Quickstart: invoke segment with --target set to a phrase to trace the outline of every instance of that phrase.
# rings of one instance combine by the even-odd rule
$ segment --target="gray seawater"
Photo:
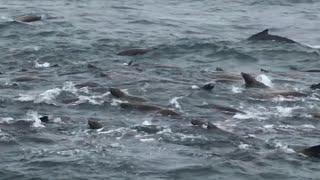
[[[191,0],[182,1],[172,0],[157,1],[153,0],[117,1],[93,0],[89,1],[77,0],[0,0],[0,179],[184,179],[320,179],[319,160],[302,156],[295,152],[296,149],[319,144],[319,119],[313,118],[309,113],[319,111],[319,92],[309,90],[311,84],[320,82],[319,73],[303,72],[303,70],[320,69],[320,35],[320,2],[316,0],[231,0],[227,1]],[[144,97],[154,104],[175,109],[186,117],[206,119],[222,130],[209,130],[191,125],[189,118],[162,117],[154,113],[121,109],[116,101],[108,92],[109,87],[116,87],[126,90],[132,95]],[[279,97],[265,98],[255,96],[258,90],[245,89],[239,72],[248,72],[257,76],[277,90],[289,90],[307,93],[308,97],[292,98]],[[247,42],[248,37],[268,27],[271,33],[291,38],[301,44],[289,44],[273,42]],[[217,104],[235,108],[247,113],[231,115],[198,106],[204,104]],[[121,50],[138,47],[155,49],[145,55],[132,57],[115,55]],[[43,16],[43,21],[28,23],[13,22],[14,17],[30,13]],[[87,119],[98,119],[105,127],[99,130],[88,130]],[[215,82],[215,87],[211,92],[196,89],[207,82]],[[216,80],[227,75],[237,80],[231,83],[224,83]],[[49,114],[50,123],[42,123],[38,118]],[[215,72],[216,67],[222,67],[226,72]],[[270,73],[260,72],[260,68],[268,69]],[[133,65],[126,66],[131,60]]]

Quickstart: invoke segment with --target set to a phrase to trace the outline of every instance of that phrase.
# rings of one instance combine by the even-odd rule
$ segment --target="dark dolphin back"
[[[263,30],[263,31],[253,35],[248,38],[248,40],[266,40],[266,39],[269,34],[268,32],[269,30],[270,29],[267,29]]]
[[[317,146],[314,146],[304,149],[301,151],[299,152],[310,157],[313,157],[320,158],[320,145],[315,145]]]
[[[263,83],[258,81],[253,77],[250,74],[241,72],[241,76],[242,76],[245,82],[245,86],[248,88],[268,88],[268,86]]]
[[[277,36],[278,35],[273,35],[269,34],[269,29],[267,29],[263,30],[263,31],[253,35],[248,38],[248,40],[253,41],[259,41],[259,40],[261,41],[266,40],[279,42],[290,43],[296,43],[296,42],[292,40],[285,37]]]

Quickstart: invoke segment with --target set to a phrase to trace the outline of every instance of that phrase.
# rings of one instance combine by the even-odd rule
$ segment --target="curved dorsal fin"
[[[266,29],[261,32],[256,35],[260,35],[264,36],[270,34],[268,33],[269,29]]]

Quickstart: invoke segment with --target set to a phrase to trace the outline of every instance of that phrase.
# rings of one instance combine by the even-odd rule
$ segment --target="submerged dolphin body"
[[[266,29],[263,31],[253,35],[248,38],[249,41],[273,41],[287,43],[296,43],[296,42],[292,40],[285,37],[277,36],[278,35],[273,35],[269,34],[269,30],[267,29]]]
[[[118,53],[117,54],[117,55],[122,56],[133,56],[142,55],[147,53],[152,50],[149,48],[134,48],[130,49],[124,50]]]
[[[15,21],[22,22],[30,22],[39,21],[43,18],[41,16],[35,15],[23,15],[25,16],[20,16],[15,18]]]

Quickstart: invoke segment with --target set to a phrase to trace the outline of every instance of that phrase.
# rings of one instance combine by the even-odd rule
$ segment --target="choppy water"
[[[184,1],[172,0],[158,1],[148,0],[142,1],[62,0],[58,1],[46,0],[0,0],[0,73],[0,179],[200,179],[319,179],[319,160],[301,156],[294,152],[296,148],[319,144],[319,119],[313,118],[309,113],[319,111],[319,92],[309,90],[311,84],[320,82],[319,74],[300,71],[320,68],[320,53],[318,48],[320,44],[320,2],[315,0],[288,0],[276,1],[248,0]],[[154,113],[125,110],[120,108],[108,91],[108,87],[119,87],[134,95],[144,97],[154,104],[175,109],[183,114],[185,118],[162,117]],[[256,94],[258,90],[245,89],[239,72],[250,72],[277,90],[292,90],[307,93],[308,97],[288,98],[278,96],[266,99]],[[274,42],[254,43],[246,41],[249,36],[268,27],[272,33],[290,38],[301,44],[287,44]],[[239,109],[247,114],[228,115],[210,108],[199,108],[204,104],[218,104]],[[141,56],[128,57],[115,55],[121,50],[139,47],[155,48],[151,52]],[[192,126],[188,117],[207,119],[222,130],[209,130]],[[226,74],[236,80],[231,83],[216,82],[215,88],[210,92],[195,88],[209,82],[213,82]],[[13,22],[13,17],[30,13],[42,15],[43,21],[29,23]],[[105,127],[101,130],[88,130],[87,120],[91,118],[98,119]],[[51,123],[42,123],[38,118],[49,114]],[[226,72],[215,72],[216,67],[222,67]],[[260,72],[260,67],[272,71],[271,73]],[[126,66],[131,60],[133,65]]]

